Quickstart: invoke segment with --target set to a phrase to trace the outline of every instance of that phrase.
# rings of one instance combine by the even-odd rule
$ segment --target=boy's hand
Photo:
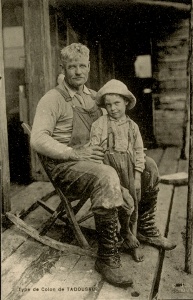
[[[134,183],[135,185],[136,195],[139,202],[141,198],[141,173],[137,171],[135,171],[135,179]]]

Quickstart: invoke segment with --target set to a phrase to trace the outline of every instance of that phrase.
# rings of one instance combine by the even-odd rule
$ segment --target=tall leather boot
[[[129,216],[128,215],[122,207],[120,207],[118,211],[118,217],[120,225],[120,234],[123,239],[124,239],[127,237],[128,227],[129,226],[128,222],[129,224],[128,220]]]
[[[113,209],[106,215],[102,215],[94,214],[96,230],[98,233],[98,256],[95,263],[95,268],[104,278],[107,282],[115,286],[124,287],[131,286],[133,282],[132,279],[127,276],[123,271],[121,265],[120,258],[117,245],[118,240],[117,235],[117,223],[118,219],[117,210]]]
[[[175,248],[177,246],[166,238],[161,235],[158,228],[156,227],[155,220],[155,214],[157,203],[157,198],[159,189],[155,188],[147,191],[143,194],[141,200],[139,204],[138,227],[138,233],[137,237],[139,241],[147,243],[158,248],[160,248],[166,250],[171,250]]]

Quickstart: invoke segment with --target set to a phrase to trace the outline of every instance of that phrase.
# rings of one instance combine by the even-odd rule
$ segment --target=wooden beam
[[[2,24],[2,5],[1,0],[0,1],[0,157],[1,179],[1,191],[2,195],[0,195],[1,198],[2,196],[1,202],[3,207],[2,208],[2,212],[5,213],[11,210],[10,193],[10,179],[9,164],[8,143],[7,125],[6,108],[5,86],[4,69],[3,48]]]
[[[74,4],[95,5],[101,5],[116,4],[125,6],[126,5],[141,4],[155,6],[163,7],[168,8],[173,8],[182,11],[190,11],[191,7],[189,4],[186,4],[182,2],[184,1],[179,2],[150,0],[127,0],[129,1],[121,0],[123,1],[117,0],[70,0],[50,0],[50,5],[54,6],[52,7],[57,7],[67,5],[69,1],[69,3]]]
[[[23,0],[24,20],[25,53],[26,59],[26,68],[25,72],[26,76],[26,95],[28,99],[29,107],[29,122],[32,126],[37,104],[42,96],[53,86],[52,67],[51,51],[50,34],[49,11],[49,0]],[[31,161],[32,165],[32,177],[37,180],[44,180],[44,175],[43,177],[40,169],[39,162],[33,152],[32,155]]]
[[[191,265],[192,265],[192,250],[193,228],[193,176],[193,70],[192,66],[193,62],[193,36],[192,38],[193,32],[193,0],[192,1],[192,6],[190,22],[190,36],[189,40],[190,46],[190,53],[189,57],[190,57],[189,61],[190,69],[190,83],[189,87],[190,97],[190,127],[189,148],[189,170],[188,189],[187,210],[186,232],[186,238],[185,259],[185,271],[188,273],[192,273]]]
[[[172,8],[183,11],[189,11],[191,10],[191,6],[187,4],[185,4],[181,2],[174,2],[166,1],[146,0],[134,0],[132,1],[138,4],[143,4],[147,5],[163,7],[168,8]]]

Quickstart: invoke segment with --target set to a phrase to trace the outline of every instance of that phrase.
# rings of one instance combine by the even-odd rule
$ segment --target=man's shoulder
[[[56,88],[51,88],[53,89],[48,90],[41,99],[44,98],[48,98],[54,95],[55,96],[59,95],[58,90],[57,92]]]
[[[38,104],[40,105],[43,104],[47,105],[46,104],[50,105],[52,104],[54,105],[59,102],[61,98],[63,98],[59,92],[54,88],[52,89],[51,89],[44,94],[44,95],[40,100]]]

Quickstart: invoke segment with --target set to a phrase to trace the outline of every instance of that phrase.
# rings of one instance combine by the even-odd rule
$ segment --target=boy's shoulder
[[[100,116],[96,121],[100,122],[104,122],[107,121],[107,114],[103,114],[105,115]]]
[[[134,127],[138,127],[137,123],[134,121],[128,116],[127,116],[130,124]]]
[[[107,123],[107,115],[103,115],[99,117],[93,124],[95,126],[99,126],[103,127],[105,122]]]

